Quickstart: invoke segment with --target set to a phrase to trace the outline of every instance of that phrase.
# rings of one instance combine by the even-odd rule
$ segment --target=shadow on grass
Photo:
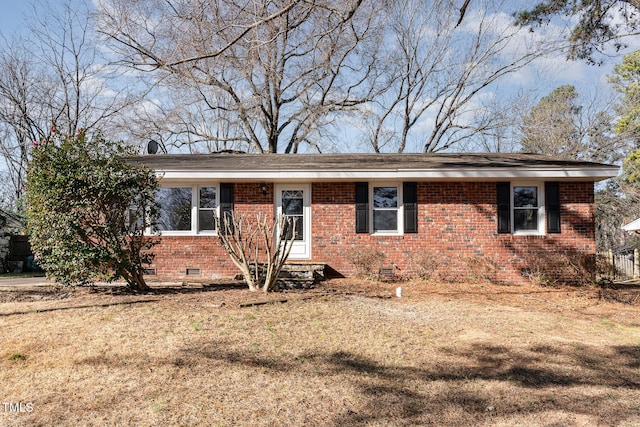
[[[101,308],[113,306],[126,305],[131,305],[154,302],[158,301],[158,299],[136,299],[138,300],[125,301],[121,301],[109,303],[97,304],[73,305],[60,307],[56,307],[36,309],[17,311],[6,313],[0,313],[0,317],[5,317],[17,315],[21,315],[33,313],[41,313],[89,308]]]
[[[325,380],[355,386],[359,392],[361,404],[357,407],[337,409],[329,425],[341,426],[378,424],[403,425],[465,425],[488,422],[494,417],[512,417],[535,416],[544,412],[560,412],[567,415],[582,414],[596,419],[598,424],[617,425],[629,419],[638,420],[637,403],[630,398],[640,392],[640,346],[617,346],[604,348],[580,345],[538,346],[517,349],[485,344],[475,344],[460,348],[441,349],[451,362],[415,366],[389,365],[349,352],[311,353],[288,357],[273,357],[250,350],[243,352],[225,350],[225,343],[211,343],[197,349],[185,349],[181,362],[190,357],[195,365],[210,360],[245,369],[247,379],[255,369],[268,372],[280,381],[283,376],[316,376]],[[623,395],[623,403],[618,401],[617,394]]]
[[[198,285],[199,286],[187,285],[183,286],[178,284],[164,285],[149,283],[150,291],[133,291],[125,286],[93,286],[87,288],[93,293],[98,294],[121,295],[156,295],[179,294],[194,294],[208,292],[235,290],[240,290],[247,289],[247,285],[243,282],[233,281],[224,281],[226,282]]]
[[[34,313],[41,313],[79,309],[92,308],[101,308],[122,305],[131,305],[155,302],[159,301],[161,296],[173,294],[194,294],[219,291],[238,290],[246,289],[246,285],[242,283],[232,282],[225,282],[216,284],[204,285],[200,287],[186,286],[169,286],[153,287],[149,292],[139,292],[133,291],[124,286],[89,286],[80,288],[86,288],[91,294],[100,295],[107,295],[121,297],[132,297],[139,296],[134,300],[128,300],[103,303],[84,304],[76,305],[71,304],[64,306],[41,308],[22,310],[5,313],[0,313],[0,317],[4,317]],[[13,291],[5,291],[12,293],[21,293],[22,302],[33,302],[61,300],[60,295],[65,298],[73,295],[72,290],[47,287]],[[38,299],[28,299],[34,296],[38,296]],[[148,298],[155,295],[159,298]]]

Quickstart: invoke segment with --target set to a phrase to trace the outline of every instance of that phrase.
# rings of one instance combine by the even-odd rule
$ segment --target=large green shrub
[[[120,143],[111,142],[98,135],[91,138],[82,131],[74,136],[64,136],[54,133],[52,138],[35,143],[27,177],[27,217],[31,243],[38,262],[56,282],[65,285],[84,285],[99,279],[108,281],[123,278],[131,289],[140,290],[148,289],[143,276],[144,268],[154,259],[150,250],[158,241],[158,237],[144,236],[144,230],[155,222],[157,207],[154,196],[158,183],[153,170],[128,164],[123,158],[132,152]]]

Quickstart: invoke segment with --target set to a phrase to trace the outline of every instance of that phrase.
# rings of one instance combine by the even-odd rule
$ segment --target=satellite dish
[[[152,139],[148,141],[147,149],[147,153],[150,154],[156,154],[158,151],[159,146],[157,142],[154,140]]]

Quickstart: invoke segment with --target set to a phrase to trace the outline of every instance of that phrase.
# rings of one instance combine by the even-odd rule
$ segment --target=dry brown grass
[[[571,426],[640,425],[640,315],[638,307],[598,299],[597,289],[513,287],[487,284],[382,284],[370,282],[330,281],[313,291],[268,295],[272,299],[288,298],[289,302],[245,308],[237,306],[242,301],[265,298],[240,288],[167,289],[157,294],[135,296],[111,291],[37,292],[1,292],[0,315],[0,402],[31,402],[34,410],[23,413],[5,412],[0,403],[0,425],[14,426],[247,425],[399,426],[410,425],[567,425]],[[395,286],[404,286],[403,298],[394,298]]]

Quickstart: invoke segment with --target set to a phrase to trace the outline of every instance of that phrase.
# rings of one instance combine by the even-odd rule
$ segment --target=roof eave
[[[535,168],[463,168],[413,169],[396,169],[312,170],[308,169],[250,170],[157,170],[158,176],[165,180],[189,180],[193,179],[212,180],[220,180],[240,182],[263,181],[275,182],[294,181],[342,181],[365,180],[408,180],[431,181],[484,181],[525,179],[550,180],[599,181],[614,177],[618,174],[618,167],[612,166],[598,166],[595,167]]]

